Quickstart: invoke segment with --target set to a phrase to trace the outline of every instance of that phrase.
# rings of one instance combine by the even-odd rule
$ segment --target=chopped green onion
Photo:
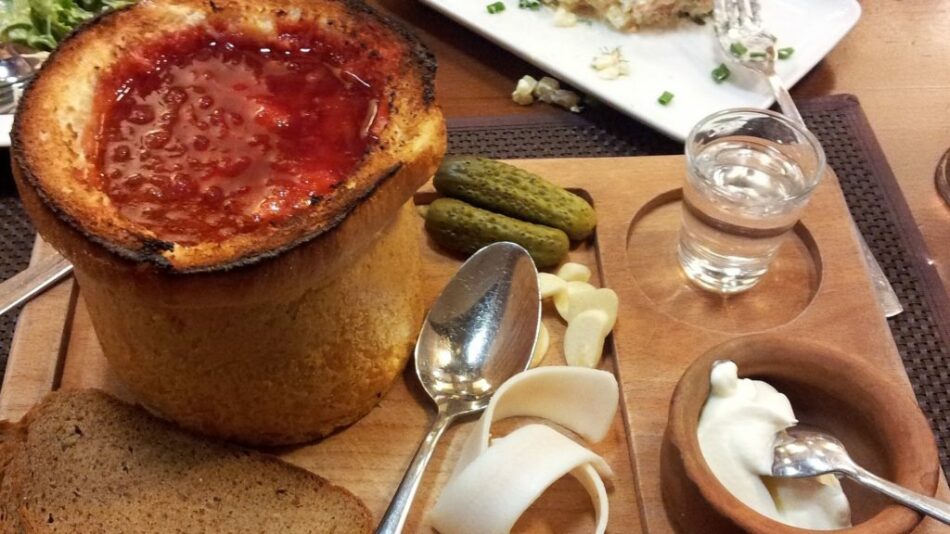
[[[674,94],[668,91],[664,91],[658,99],[658,103],[665,106],[669,104],[672,100],[674,98]]]
[[[755,59],[765,59],[767,56],[767,54],[763,52],[751,52],[749,55],[750,58]]]
[[[735,57],[740,57],[745,54],[749,50],[742,43],[738,42],[733,42],[730,46],[730,51]]]
[[[787,59],[792,56],[794,52],[794,48],[790,47],[782,48],[777,51],[778,59],[783,60]]]
[[[519,0],[518,7],[522,9],[527,9],[536,10],[540,8],[540,2],[537,0]]]
[[[502,1],[498,1],[491,4],[487,5],[487,11],[491,14],[495,14],[501,12],[505,10],[505,5]]]
[[[725,64],[720,64],[717,68],[712,71],[712,77],[716,83],[720,83],[726,80],[730,76],[730,72]]]

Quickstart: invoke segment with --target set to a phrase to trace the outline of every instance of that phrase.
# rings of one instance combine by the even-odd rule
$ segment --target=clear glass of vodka
[[[753,287],[765,275],[783,240],[800,218],[802,211],[824,172],[825,155],[818,141],[805,127],[782,115],[770,111],[751,109],[729,109],[710,115],[693,128],[686,141],[687,174],[683,189],[682,223],[678,246],[678,257],[683,270],[690,280],[704,289],[726,294],[743,292]]]

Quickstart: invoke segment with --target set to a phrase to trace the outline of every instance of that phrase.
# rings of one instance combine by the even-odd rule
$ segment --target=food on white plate
[[[411,202],[414,192],[433,175],[445,150],[445,124],[434,98],[434,60],[423,44],[395,22],[365,6],[343,0],[147,0],[97,18],[59,44],[22,97],[11,152],[21,198],[41,236],[71,261],[109,367],[135,398],[154,411],[194,431],[249,443],[274,445],[307,441],[358,420],[376,405],[404,367],[423,315],[418,228]]]
[[[506,534],[528,507],[556,480],[569,473],[580,481],[591,496],[596,516],[596,534],[605,532],[609,512],[607,496],[602,477],[612,477],[611,469],[602,458],[548,426],[533,424],[522,427],[504,437],[489,441],[492,422],[509,417],[525,416],[545,419],[571,430],[587,441],[595,443],[606,437],[615,416],[619,397],[616,379],[611,373],[590,369],[554,366],[534,369],[517,374],[500,387],[468,437],[452,475],[428,516],[432,526],[442,534]]]
[[[553,300],[556,309],[561,318],[567,321],[569,318],[569,309],[572,296],[584,292],[593,291],[598,288],[586,282],[574,281],[568,281],[563,291],[554,295]]]
[[[433,184],[437,191],[447,196],[460,199],[476,206],[530,222],[561,229],[574,241],[588,238],[593,232],[597,222],[595,210],[585,199],[551,182],[536,174],[507,163],[477,156],[451,156],[443,161],[433,179]]]
[[[486,9],[489,14],[496,14],[505,11],[506,7],[504,3],[500,1],[496,1],[487,5]]]
[[[711,76],[713,80],[717,83],[721,83],[730,78],[731,72],[727,66],[723,63],[718,66],[711,72]]]
[[[616,47],[612,49],[605,49],[595,56],[591,64],[591,66],[597,73],[600,78],[607,80],[614,80],[629,75],[630,71],[629,64],[622,54],[620,47]]]
[[[195,533],[242,532],[294,534],[318,530],[358,534],[373,532],[372,516],[358,497],[320,477],[269,455],[223,443],[201,439],[147,413],[144,409],[125,404],[97,390],[52,392],[18,423],[0,422],[3,464],[0,486],[0,532],[81,532],[107,534],[134,532],[184,532]]]
[[[550,335],[548,330],[542,322],[539,323],[539,330],[534,353],[529,367],[536,367],[542,363],[548,351],[550,344]]]
[[[588,15],[591,11],[617,30],[633,32],[645,27],[660,27],[673,25],[685,18],[697,19],[712,13],[713,0],[637,0],[633,1],[617,0],[553,0],[549,2],[557,9],[565,9],[581,15]]]
[[[787,397],[763,381],[738,378],[737,365],[729,360],[715,363],[710,374],[710,394],[700,416],[697,433],[702,454],[711,471],[733,496],[754,510],[777,521],[800,528],[823,530],[846,528],[851,526],[849,502],[837,478],[832,475],[798,479],[771,477],[774,444],[777,434],[798,423]]]
[[[542,225],[527,222],[473,206],[465,202],[452,198],[439,198],[430,204],[425,217],[425,227],[430,236],[440,247],[467,256],[492,243],[506,241],[517,243],[526,249],[538,267],[547,267],[555,265],[567,254],[570,244],[567,235],[561,230]]]
[[[560,27],[571,27],[577,24],[578,18],[576,14],[562,6],[558,6],[555,11],[554,18],[554,25]]]
[[[574,262],[567,262],[558,269],[556,276],[565,281],[573,281],[588,282],[592,275],[591,270],[586,266],[582,264]]]
[[[546,76],[538,80],[526,75],[521,78],[517,83],[515,90],[512,94],[512,100],[519,105],[531,105],[535,100],[559,106],[574,112],[580,112],[581,96],[573,91],[561,89],[559,80]]]

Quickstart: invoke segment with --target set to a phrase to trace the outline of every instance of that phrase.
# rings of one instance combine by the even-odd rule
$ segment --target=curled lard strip
[[[613,472],[602,458],[551,427],[538,424],[525,425],[504,437],[490,441],[490,428],[493,421],[516,416],[529,416],[547,419],[572,431],[591,442],[603,440],[613,421],[618,403],[618,389],[615,377],[609,372],[585,368],[552,366],[535,369],[518,374],[500,387],[468,437],[459,460],[450,479],[429,515],[430,524],[443,534],[489,534],[509,532],[520,516],[550,485],[567,473],[575,477],[589,493],[594,506],[598,534],[605,532],[608,515],[608,501],[602,477],[610,478]]]

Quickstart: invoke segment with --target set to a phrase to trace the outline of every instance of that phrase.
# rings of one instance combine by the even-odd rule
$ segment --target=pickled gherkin
[[[561,230],[516,219],[476,207],[459,200],[441,197],[430,204],[425,216],[425,226],[432,239],[441,247],[463,254],[468,255],[489,244],[501,241],[509,241],[519,244],[527,250],[538,267],[547,267],[557,265],[568,252],[569,244],[568,236]]]
[[[446,157],[434,179],[434,186],[442,194],[468,202],[475,206],[522,220],[560,229],[572,240],[584,240],[591,234],[596,225],[596,215],[591,205],[582,198],[529,172],[505,163],[485,158],[469,156]]]

